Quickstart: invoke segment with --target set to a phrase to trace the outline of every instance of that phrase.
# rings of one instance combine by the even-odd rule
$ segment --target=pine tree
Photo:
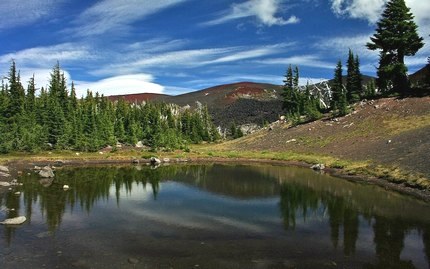
[[[388,91],[392,87],[393,92],[406,93],[408,89],[407,68],[404,63],[404,56],[414,56],[417,51],[423,47],[423,38],[418,36],[417,29],[418,28],[414,21],[414,17],[406,5],[404,0],[389,0],[386,5],[381,18],[377,25],[376,33],[370,39],[372,41],[367,43],[367,48],[371,50],[380,50],[378,73],[378,87],[383,91]]]
[[[298,69],[296,66],[295,70],[295,74],[293,77],[293,70],[291,65],[289,65],[284,81],[284,86],[282,95],[284,99],[283,103],[283,107],[286,111],[288,117],[293,118],[300,114],[300,107],[298,91],[297,87],[299,78]]]
[[[342,62],[339,60],[335,70],[333,82],[331,89],[332,94],[331,97],[331,108],[334,112],[335,111],[339,109],[339,104],[341,100],[343,91],[342,74],[343,73],[342,66]]]
[[[25,96],[25,92],[23,87],[20,81],[20,76],[18,72],[17,71],[15,61],[12,61],[11,66],[9,72],[9,100],[10,100],[9,104],[8,117],[13,118],[21,113],[23,109],[24,102]]]
[[[362,89],[361,80],[361,76],[359,66],[359,61],[358,56],[354,57],[354,55],[351,49],[350,48],[347,63],[347,70],[346,85],[347,99],[348,103],[354,103],[360,100],[360,97]]]

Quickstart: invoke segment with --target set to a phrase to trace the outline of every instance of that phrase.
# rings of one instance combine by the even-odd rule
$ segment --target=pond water
[[[27,216],[27,221],[18,227],[0,226],[0,268],[267,268],[430,268],[430,205],[412,198],[388,191],[376,186],[355,183],[321,174],[302,168],[268,165],[213,164],[209,165],[172,165],[152,169],[146,166],[61,168],[57,170],[54,182],[40,181],[36,175],[26,175],[19,178],[23,185],[0,196],[0,220],[21,215]],[[68,184],[71,189],[64,191],[63,184]]]

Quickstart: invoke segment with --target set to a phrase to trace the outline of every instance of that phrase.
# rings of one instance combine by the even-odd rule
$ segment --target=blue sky
[[[303,84],[308,78],[312,82],[332,78],[335,65],[338,59],[345,61],[349,47],[360,56],[362,73],[374,75],[378,59],[377,53],[366,50],[365,45],[374,31],[376,22],[386,0],[182,0],[1,0],[0,5],[2,16],[0,23],[0,74],[6,76],[12,59],[16,60],[24,85],[34,73],[38,87],[46,86],[52,68],[58,60],[70,84],[73,80],[80,96],[88,89],[108,95],[144,92],[179,94],[220,84],[244,81],[264,82],[281,84],[288,64],[298,65]],[[426,45],[416,56],[406,58],[410,73],[426,65],[426,57],[430,55],[430,0],[405,0],[413,12],[421,34],[425,39]]]

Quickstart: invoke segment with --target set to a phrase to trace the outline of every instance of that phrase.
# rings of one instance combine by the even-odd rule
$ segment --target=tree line
[[[213,124],[206,106],[201,106],[194,110],[184,109],[172,104],[156,103],[129,104],[122,99],[115,102],[110,101],[106,97],[95,94],[88,90],[85,97],[77,98],[73,81],[68,91],[66,79],[57,62],[51,73],[48,88],[40,88],[40,93],[36,95],[36,88],[34,76],[29,80],[26,90],[21,81],[19,72],[13,60],[6,81],[2,81],[0,92],[0,153],[6,153],[16,151],[36,152],[40,150],[65,149],[84,151],[96,151],[107,146],[115,147],[118,143],[134,145],[140,140],[145,145],[153,149],[173,150],[179,148],[187,149],[189,143],[211,142],[220,138],[219,132]]]
[[[379,64],[376,82],[370,81],[366,86],[362,85],[359,57],[350,50],[346,64],[347,68],[346,82],[344,84],[342,60],[338,61],[334,73],[334,78],[331,84],[330,94],[330,104],[329,108],[322,107],[316,94],[311,92],[308,84],[304,89],[298,85],[299,77],[298,66],[293,69],[290,65],[285,76],[283,94],[285,111],[289,119],[300,122],[303,116],[307,120],[313,120],[321,117],[321,113],[331,110],[333,115],[342,116],[348,114],[348,106],[364,98],[370,98],[375,96],[377,92],[382,96],[395,95],[408,95],[411,88],[407,73],[407,68],[404,62],[404,56],[413,56],[424,46],[423,38],[418,35],[418,27],[414,21],[414,17],[404,0],[388,0],[377,26],[376,32],[366,45],[369,50],[379,50]]]

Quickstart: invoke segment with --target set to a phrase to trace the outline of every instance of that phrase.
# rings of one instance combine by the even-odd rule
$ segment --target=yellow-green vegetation
[[[428,115],[416,116],[404,116],[394,115],[389,119],[385,120],[384,123],[387,127],[386,127],[390,134],[398,134],[407,131],[418,129],[426,126],[430,126],[430,114],[426,114]]]

